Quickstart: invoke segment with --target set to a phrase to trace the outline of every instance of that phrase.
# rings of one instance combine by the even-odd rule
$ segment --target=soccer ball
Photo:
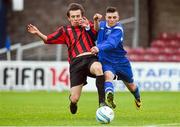
[[[110,123],[114,118],[114,112],[110,107],[106,106],[101,106],[103,107],[98,108],[96,112],[96,120],[100,123]]]

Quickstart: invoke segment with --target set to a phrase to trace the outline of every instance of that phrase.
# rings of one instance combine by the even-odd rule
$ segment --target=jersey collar
[[[108,24],[106,21],[106,26],[107,28],[111,28]],[[114,27],[118,25],[117,24],[120,22],[117,22],[116,25],[112,26]]]

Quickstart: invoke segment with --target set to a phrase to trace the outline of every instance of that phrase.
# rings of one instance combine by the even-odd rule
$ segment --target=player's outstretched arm
[[[97,13],[96,13],[93,18],[94,22],[94,28],[97,32],[99,29],[99,21],[101,20],[102,16],[101,14]]]
[[[44,42],[47,42],[47,36],[40,32],[38,28],[35,26],[31,24],[27,25],[27,31],[32,34],[35,35],[36,35],[41,38]]]

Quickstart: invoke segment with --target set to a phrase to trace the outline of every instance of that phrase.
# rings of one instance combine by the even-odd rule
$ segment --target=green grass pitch
[[[41,91],[29,92],[4,92],[0,91],[0,126],[9,126],[13,125],[16,126],[107,126],[106,124],[100,124],[96,121],[95,117],[95,113],[98,106],[97,99],[97,93],[93,92],[83,92],[78,105],[78,113],[72,116],[69,111],[69,98],[68,100],[69,92],[45,92]],[[116,92],[115,95],[115,100],[118,107],[114,110],[115,114],[115,118],[108,126],[171,126],[180,126],[180,92],[141,92],[143,102],[143,106],[141,110],[136,110],[133,97],[129,92]]]

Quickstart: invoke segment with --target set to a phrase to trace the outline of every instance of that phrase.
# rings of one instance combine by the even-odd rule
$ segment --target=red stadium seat
[[[161,33],[156,39],[158,40],[167,41],[179,41],[180,43],[180,33],[179,32],[175,33],[171,33],[163,32],[165,33]]]
[[[169,58],[169,56],[163,55],[158,55],[160,56],[156,56],[158,57],[158,61],[161,62],[165,62],[170,61]]]
[[[167,42],[164,44],[168,47],[170,47],[175,48],[180,47],[180,41],[176,40],[171,40]]]
[[[164,41],[174,40],[176,37],[175,38],[176,35],[172,33],[170,33],[164,32],[160,34],[157,38],[158,39]]]
[[[163,55],[170,56],[175,54],[175,49],[167,47],[166,46],[163,50],[162,49],[160,54]]]
[[[140,54],[144,54],[145,53],[145,49],[141,47],[137,48],[133,48],[128,50],[128,54],[135,54],[139,55]]]
[[[180,31],[179,33],[175,33],[177,34],[175,35],[177,40],[180,41]]]
[[[151,48],[147,48],[145,51],[145,54],[156,55],[160,54],[160,52],[159,48],[154,47],[156,48],[152,47],[149,47]]]
[[[179,56],[180,56],[180,47],[176,50],[175,54]]]
[[[128,55],[129,60],[132,61],[136,62],[139,61],[143,61],[143,57],[140,55],[135,54],[132,54]]]
[[[168,33],[166,32],[162,32],[164,33],[160,33],[157,38],[161,40],[168,38]]]
[[[171,58],[171,62],[180,62],[180,55],[174,55],[172,56],[171,56],[170,60]]]
[[[127,47],[126,50],[128,52],[128,56],[131,61],[139,61],[156,62],[180,62],[180,33],[173,34],[164,32],[165,33],[160,34],[158,38],[151,43],[151,47],[145,49],[141,47],[137,48],[131,48]]]
[[[157,55],[151,54],[145,54],[143,57],[143,61],[152,62],[158,61],[158,59]]]
[[[160,40],[154,40],[151,44],[151,46],[157,48],[161,48],[166,46],[164,41]]]

